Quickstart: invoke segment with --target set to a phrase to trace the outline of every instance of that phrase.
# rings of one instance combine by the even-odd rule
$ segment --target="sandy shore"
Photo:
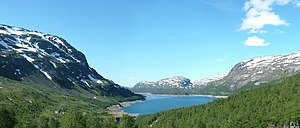
[[[113,105],[107,108],[109,114],[111,114],[115,117],[121,117],[126,114],[133,116],[137,116],[137,114],[131,114],[124,112],[122,108],[125,107],[131,106],[133,104],[139,102],[143,102],[140,100],[136,100],[138,101],[132,101],[120,102],[119,104]]]
[[[228,98],[228,96],[221,96],[207,95],[198,95],[194,94],[188,95],[179,95],[165,94],[159,94],[145,93],[139,93],[137,94],[142,94],[143,95],[144,94],[156,96],[199,96],[204,97],[219,98]]]

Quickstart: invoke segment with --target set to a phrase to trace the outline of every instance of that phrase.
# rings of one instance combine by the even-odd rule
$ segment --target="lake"
[[[164,95],[160,95],[142,94],[146,96],[146,100],[142,102],[138,102],[130,106],[126,107],[123,108],[124,111],[130,114],[136,114],[140,115],[156,113],[161,111],[168,110],[176,108],[191,106],[201,104],[207,103],[212,101],[216,99],[216,98],[209,97],[203,96],[176,96],[172,95],[168,96]]]

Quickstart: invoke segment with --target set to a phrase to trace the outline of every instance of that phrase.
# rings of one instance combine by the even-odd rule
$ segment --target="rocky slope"
[[[279,81],[283,78],[296,74],[300,71],[300,52],[296,52],[291,54],[272,56],[258,57],[243,61],[235,65],[228,74],[224,74],[213,78],[209,78],[197,81],[194,81],[192,85],[188,88],[178,88],[177,86],[173,86],[173,88],[177,88],[179,91],[176,93],[180,92],[190,94],[204,94],[223,95],[227,95],[239,90],[249,89],[267,83]],[[153,83],[144,84],[146,83],[138,83],[133,89],[134,91],[141,92],[145,92],[147,87]],[[153,86],[152,89],[148,89],[148,93],[154,90],[153,88],[162,89],[162,87]],[[143,88],[143,90],[140,89]]]
[[[124,97],[139,96],[126,89],[125,89],[101,76],[92,68],[88,64],[84,54],[72,47],[67,41],[60,37],[54,35],[46,34],[40,32],[27,30],[22,28],[5,25],[0,25],[0,76],[15,80],[22,81],[32,82],[45,88],[50,88],[54,90],[64,90],[76,92],[90,96],[119,96]]]

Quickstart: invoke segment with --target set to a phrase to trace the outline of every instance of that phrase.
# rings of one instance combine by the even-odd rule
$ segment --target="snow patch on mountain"
[[[0,40],[0,44],[7,49],[10,48],[12,47],[8,45],[7,44]]]
[[[174,76],[176,77],[172,77],[160,80],[156,82],[143,81],[136,84],[135,87],[140,88],[138,87],[142,88],[146,87],[157,88],[174,88],[187,89],[192,88],[192,84],[190,80],[191,79],[184,78],[186,77],[178,76]]]
[[[38,58],[45,58],[40,54],[38,54]]]
[[[40,48],[38,42],[33,42],[31,41],[32,37],[30,36],[33,36],[49,43],[50,43],[62,52],[66,54],[67,56],[68,57],[79,63],[80,62],[82,62],[69,53],[71,53],[74,51],[68,47],[60,38],[48,34],[44,34],[40,32],[26,30],[22,28],[14,27],[3,25],[0,24],[0,34],[4,34],[9,38],[5,38],[4,40],[0,39],[0,44],[7,49],[11,49],[17,52],[18,53],[22,53],[33,52],[38,53],[44,55],[50,55],[55,58],[59,61],[63,63],[73,62],[65,57],[61,57],[59,53],[55,52],[51,53],[47,53],[46,51],[53,50],[53,48],[49,47],[45,49]],[[7,43],[5,42],[10,42],[12,43]]]
[[[93,69],[89,65],[84,54],[76,49],[65,40],[62,38],[54,35],[41,33],[37,31],[33,31],[21,28],[0,24],[0,76],[5,77],[9,79],[21,81],[24,80],[35,82],[42,86],[58,86],[62,89],[73,90],[84,93],[84,97],[88,96],[87,92],[89,92],[93,95],[101,95],[106,94],[110,96],[127,97],[134,96],[135,94],[128,90],[121,87],[117,84],[110,82],[99,74]],[[52,84],[47,84],[43,85],[43,82]]]
[[[234,67],[226,78],[231,81],[230,87],[232,90],[243,87],[249,83],[251,83],[255,82],[255,85],[259,85],[262,83],[266,83],[288,76],[292,75],[296,73],[300,72],[300,52],[293,52],[295,53],[281,55],[271,56],[258,57],[243,61],[235,65],[235,67]]]
[[[31,63],[35,61],[36,60],[30,57],[25,54],[21,54],[21,56],[22,56],[28,61]]]
[[[52,77],[46,72],[41,69],[39,71],[43,73],[49,80],[52,80]]]
[[[271,65],[277,65],[279,67],[285,64],[299,64],[300,60],[300,52],[294,52],[296,53],[282,55],[272,56],[259,57],[253,58],[252,59],[241,62],[243,64],[245,64],[240,68],[245,68],[250,69],[248,70],[255,69],[265,67],[267,67]]]
[[[193,82],[193,86],[195,87],[200,86],[207,86],[209,83],[220,80],[227,76],[229,74],[227,73],[223,73],[225,74],[221,74],[214,77],[206,78],[201,80],[197,80]]]
[[[80,81],[89,87],[91,87],[87,81],[83,79],[80,80]]]
[[[88,76],[90,80],[99,84],[103,83],[101,80],[95,79],[90,73]]]
[[[174,76],[176,77],[166,78],[168,79],[163,79],[157,82],[156,81],[156,85],[162,86],[166,86],[178,88],[188,88],[192,86],[192,85],[189,79],[179,76]]]
[[[20,69],[16,69],[14,74],[17,75],[21,75],[21,73]]]
[[[49,62],[54,66],[52,67],[57,68],[57,66],[54,62],[50,61]]]

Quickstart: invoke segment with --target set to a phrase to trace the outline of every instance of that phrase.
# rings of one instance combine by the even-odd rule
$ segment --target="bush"
[[[15,127],[16,121],[15,114],[12,112],[11,112],[5,108],[0,108],[0,128],[11,128]]]
[[[86,122],[86,118],[83,114],[83,113],[77,110],[71,110],[70,112],[63,117],[61,127],[64,128],[85,128],[87,127]]]

